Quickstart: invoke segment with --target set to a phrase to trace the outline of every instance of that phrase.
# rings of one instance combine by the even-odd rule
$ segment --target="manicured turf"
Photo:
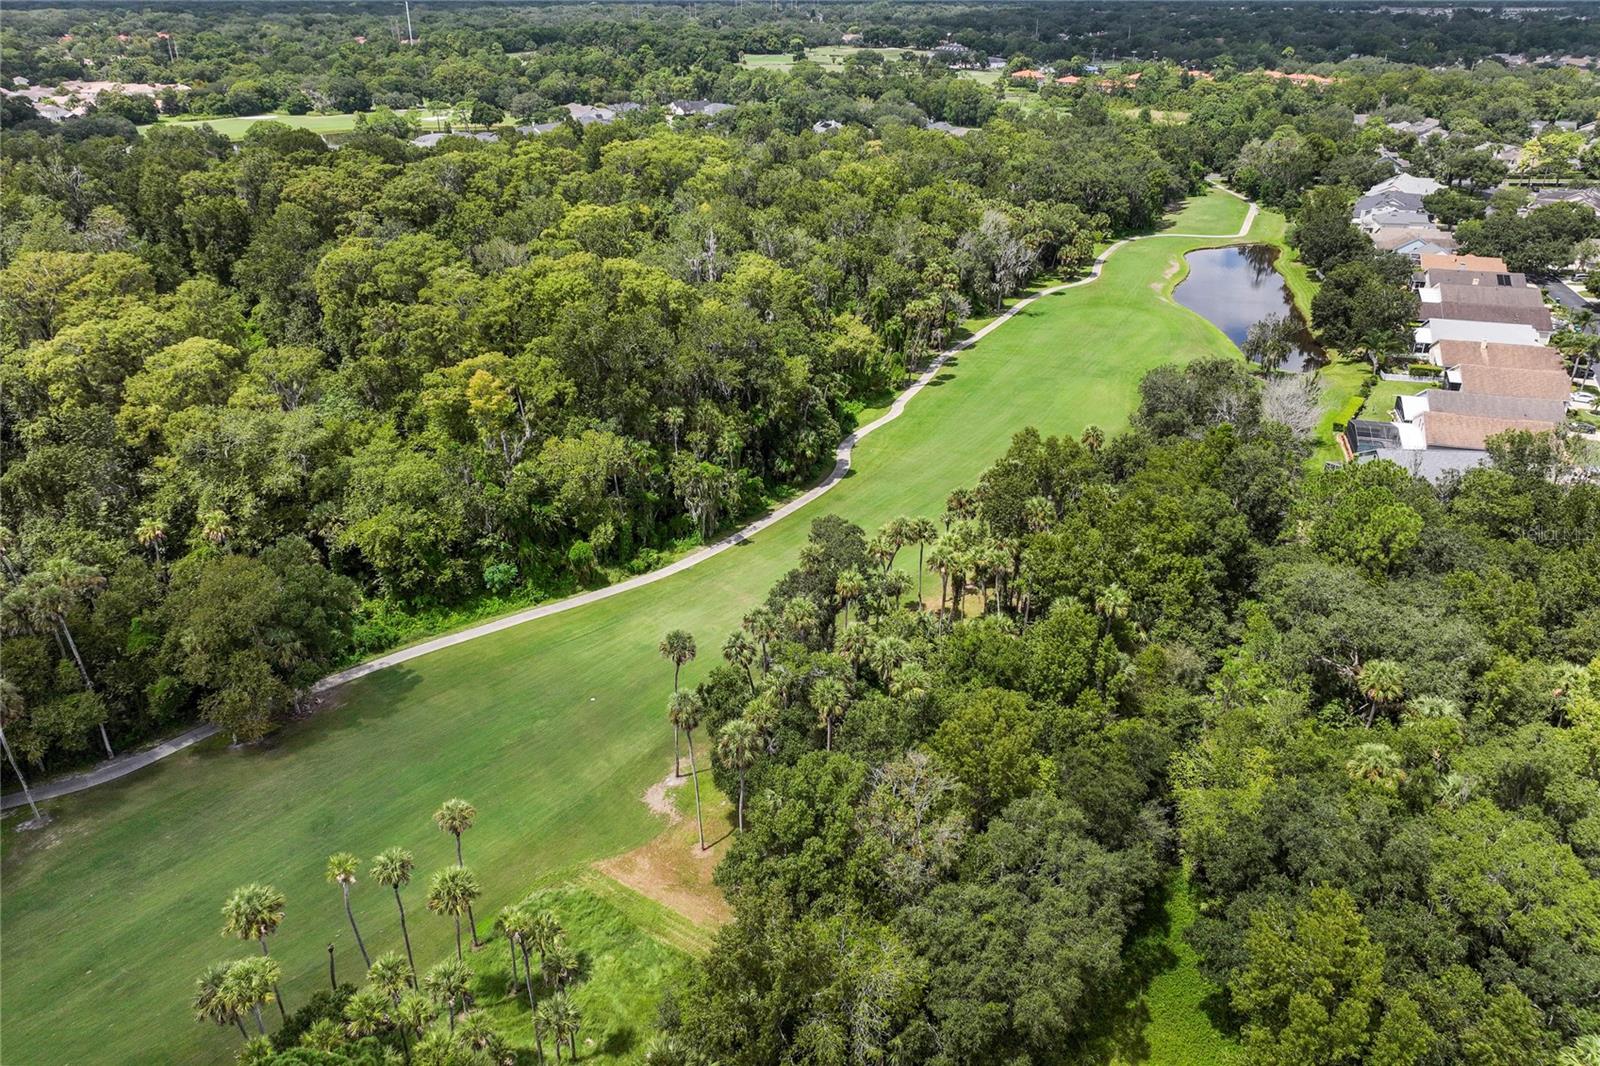
[[[11,815],[4,833],[0,1002],[7,1060],[42,1066],[54,1063],[214,1062],[238,1037],[190,1020],[187,1005],[195,975],[210,961],[242,955],[246,947],[220,938],[218,908],[233,886],[270,880],[288,896],[287,918],[271,947],[286,969],[284,991],[293,1005],[326,980],[326,943],[335,943],[342,973],[359,967],[336,889],[322,878],[327,854],[348,849],[366,857],[397,843],[417,852],[419,882],[452,858],[450,840],[429,822],[438,801],[459,794],[477,804],[480,822],[465,838],[465,856],[483,880],[482,920],[549,875],[639,846],[661,829],[639,798],[670,764],[672,735],[663,715],[671,669],[655,652],[663,631],[682,626],[698,636],[702,657],[684,671],[691,682],[715,664],[722,638],[793,561],[812,517],[835,512],[871,528],[899,514],[938,515],[951,488],[972,483],[1020,428],[1074,434],[1093,422],[1111,432],[1124,426],[1143,372],[1161,363],[1236,351],[1214,327],[1166,298],[1183,250],[1216,240],[1165,238],[1137,242],[1114,253],[1098,282],[1041,299],[958,359],[901,416],[859,445],[853,475],[793,518],[681,575],[577,610],[507,630],[368,677],[344,690],[341,704],[285,731],[270,749],[233,752],[211,742],[122,781],[51,804],[52,827],[20,836]],[[354,898],[369,948],[398,945],[392,901],[364,879]],[[1174,231],[1232,231],[1243,217],[1243,203],[1215,192],[1177,218]],[[419,961],[441,957],[450,941],[450,923],[423,910],[420,885],[406,893]]]
[[[922,56],[927,52],[914,49],[898,48],[866,48],[850,45],[831,45],[807,49],[806,56],[808,60],[825,67],[841,65],[845,57],[861,51],[875,52],[890,61],[898,61],[905,52],[910,51]],[[796,64],[792,53],[777,54],[747,54],[741,57],[740,63],[748,68],[788,71]]]

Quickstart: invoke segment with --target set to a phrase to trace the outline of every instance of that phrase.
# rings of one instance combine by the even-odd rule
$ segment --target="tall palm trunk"
[[[249,1038],[248,1031],[243,1022],[242,1017],[235,1015],[233,1020],[241,1033],[242,1037],[248,1042]]]
[[[831,715],[824,715],[825,729],[825,751],[831,751],[831,744],[832,726]]]
[[[405,1026],[400,1026],[399,1031],[402,1041],[403,1055],[405,1063],[410,1066],[412,1060],[409,1045],[409,1039]]]
[[[476,933],[476,922],[470,900],[467,904],[467,914],[471,931],[472,945],[475,949],[480,946]],[[462,839],[460,832],[454,834],[455,838],[458,868],[463,866]],[[459,943],[460,921],[458,914],[457,922],[458,956],[460,955]]]
[[[262,1036],[266,1036],[266,1031],[259,1001],[253,1007],[253,1012],[259,1031]]]
[[[475,950],[481,946],[481,943],[477,936],[477,928],[475,918],[473,911],[472,905],[469,901],[467,904],[467,913],[471,944]]]
[[[5,736],[3,727],[0,727],[0,748],[3,748],[4,754],[18,780],[20,786],[33,815],[32,822],[37,825],[44,825],[44,819],[36,805],[31,791],[25,778],[16,761],[12,750]]]
[[[464,960],[461,944],[461,921],[460,912],[454,914],[455,928],[455,939],[459,962]]]
[[[359,949],[367,968],[371,968],[371,961],[358,927],[353,915],[353,911],[350,900],[348,884],[341,884],[344,906]]]
[[[516,941],[508,934],[507,939],[509,952],[511,960],[511,982],[510,987],[512,992],[514,993],[518,983],[518,971],[517,950]]]
[[[918,611],[923,610],[923,586],[924,564],[924,551],[925,545],[919,541],[918,548],[918,582],[917,587]]]
[[[681,766],[680,737],[680,729],[674,724],[674,740],[675,762],[674,776],[678,778],[682,777]]]
[[[700,845],[702,851],[706,849],[705,843],[700,791],[698,784],[698,770],[693,745],[692,730],[686,730],[691,762],[691,773],[694,785],[696,805],[696,811]]]
[[[280,988],[275,981],[273,987],[276,1001],[280,1009],[280,1014],[284,1022],[288,1021]],[[269,956],[269,952],[265,936],[258,938],[263,956]]]
[[[403,902],[401,898],[399,885],[394,885],[393,889],[400,917],[400,921],[404,942],[406,947],[408,963],[411,971],[410,983],[416,988],[416,969],[404,909]]]
[[[745,804],[746,784],[746,771],[741,768],[739,774],[739,790],[737,810],[738,812],[737,817],[738,829],[743,832],[743,813]]]
[[[534,1016],[535,1028],[537,1029],[536,1012],[537,1008],[532,980],[532,972],[528,947],[525,942],[521,946],[523,964],[523,973],[526,992],[530,1007],[530,1014]]]
[[[86,690],[92,694],[95,690],[76,642],[64,617],[57,615],[56,621],[70,651]],[[97,724],[108,758],[115,758],[115,753],[110,744],[104,721]]]
[[[947,605],[948,581],[948,573],[941,570],[941,592],[940,617],[945,616]]]

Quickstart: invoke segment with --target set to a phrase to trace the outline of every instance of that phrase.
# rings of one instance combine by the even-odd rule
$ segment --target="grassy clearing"
[[[231,888],[253,879],[274,882],[288,897],[287,918],[271,947],[285,968],[284,991],[292,1006],[326,981],[326,943],[334,942],[342,973],[360,966],[336,890],[322,878],[326,855],[340,849],[368,856],[394,844],[414,850],[420,881],[452,860],[451,840],[431,824],[430,813],[448,795],[468,797],[481,812],[464,850],[486,889],[478,913],[484,919],[543,879],[636,849],[660,834],[661,821],[639,800],[670,764],[671,734],[663,712],[672,672],[655,650],[664,629],[684,627],[698,636],[702,655],[684,671],[690,683],[714,665],[722,637],[792,563],[812,518],[834,512],[872,528],[900,514],[938,514],[951,487],[971,483],[1023,427],[1076,435],[1090,422],[1114,432],[1125,425],[1144,371],[1174,359],[1237,353],[1213,326],[1163,295],[1184,251],[1217,240],[1167,238],[1137,242],[1114,253],[1096,283],[1042,298],[950,364],[902,415],[859,445],[853,475],[790,519],[687,572],[596,604],[494,634],[364,678],[341,692],[341,703],[287,729],[267,748],[233,752],[216,742],[198,746],[123,781],[50,804],[55,823],[43,832],[18,835],[13,814],[1,839],[0,964],[10,977],[0,989],[8,1061],[30,1063],[211,1063],[238,1040],[189,1019],[193,978],[205,964],[245,952],[219,936],[218,907]],[[392,902],[364,880],[354,900],[368,946],[383,951],[400,944]],[[1173,229],[1233,232],[1246,210],[1240,200],[1214,192],[1185,208]],[[441,958],[451,942],[450,922],[425,912],[415,883],[406,895],[418,960]]]
[[[1198,955],[1183,935],[1197,916],[1187,879],[1179,874],[1168,885],[1163,918],[1156,930],[1134,949],[1152,958],[1154,973],[1135,1008],[1135,1014],[1146,1019],[1137,1037],[1123,1046],[1112,1059],[1113,1066],[1227,1066],[1244,1061],[1241,1047],[1231,1035],[1219,1028],[1212,1017],[1221,993],[1198,969]]]
[[[890,61],[897,61],[908,52],[921,56],[929,54],[924,50],[901,48],[866,48],[850,45],[830,45],[806,49],[806,59],[825,67],[840,65],[846,57],[861,51],[873,52]],[[796,62],[792,54],[748,54],[741,56],[740,63],[747,68],[786,71],[791,70]]]
[[[1439,383],[1404,382],[1388,381],[1379,379],[1374,385],[1362,409],[1361,417],[1366,419],[1387,421],[1399,396],[1413,396],[1432,388],[1439,387]]]

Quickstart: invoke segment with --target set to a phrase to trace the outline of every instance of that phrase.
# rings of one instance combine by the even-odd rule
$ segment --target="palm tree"
[[[692,733],[699,723],[701,709],[698,697],[691,691],[675,691],[669,702],[669,716],[676,731],[682,731],[687,739],[691,763],[691,775],[694,784],[697,818],[701,850],[705,850],[705,843],[697,767],[692,737]]]
[[[834,723],[844,712],[848,705],[848,693],[843,683],[836,678],[824,677],[815,682],[810,689],[810,702],[825,730],[825,750],[831,751],[831,741]]]
[[[682,629],[673,629],[665,635],[658,646],[659,653],[674,664],[673,691],[675,695],[679,690],[679,682],[682,666],[696,657],[697,649],[693,635]],[[674,776],[681,777],[680,734],[675,726],[674,733],[675,767]]]
[[[1024,522],[1029,532],[1038,533],[1049,529],[1056,519],[1054,505],[1046,497],[1037,495],[1027,499],[1024,504]]]
[[[835,590],[843,615],[842,626],[847,628],[849,624],[849,606],[851,602],[860,598],[865,591],[865,579],[858,569],[851,568],[840,572],[836,580]]]
[[[1131,608],[1131,598],[1127,591],[1118,583],[1113,582],[1098,593],[1094,600],[1094,611],[1105,620],[1105,627],[1108,631],[1116,622],[1126,618]]]
[[[386,1029],[391,1023],[391,1013],[396,1004],[379,989],[369,985],[361,988],[346,1001],[343,1012],[346,1033],[352,1038],[359,1039],[376,1035]],[[409,1044],[405,1050],[409,1057]]]
[[[1385,743],[1369,742],[1357,745],[1353,755],[1346,763],[1347,772],[1354,778],[1371,782],[1392,789],[1405,780],[1407,775],[1400,765],[1400,759],[1396,752]]]
[[[507,938],[513,954],[512,970],[513,992],[517,976],[517,956],[520,955],[522,967],[522,979],[531,1011],[536,1009],[536,1005],[530,961],[530,954],[535,926],[535,918],[519,904],[503,908],[498,923],[499,927]]]
[[[229,967],[220,984],[220,995],[230,1008],[241,1015],[247,1011],[253,1014],[260,1033],[264,1035],[266,1031],[261,1009],[262,1004],[277,998],[276,990],[281,979],[281,968],[276,961],[267,956],[259,957],[252,956],[238,960]],[[281,999],[279,1005],[282,1012]]]
[[[504,1039],[484,1012],[471,1012],[462,1018],[458,1035],[459,1040],[468,1047],[487,1057],[489,1061],[498,1062],[507,1061],[506,1055],[507,1049]]]
[[[923,598],[923,590],[924,556],[927,546],[933,543],[938,535],[937,526],[928,518],[919,516],[905,520],[904,535],[906,542],[918,545],[918,564],[917,591],[918,609],[922,610]]]
[[[481,885],[473,873],[463,866],[455,866],[436,872],[430,882],[426,903],[429,910],[441,914],[450,914],[454,919],[458,961],[463,958],[461,942],[461,916],[468,912],[472,903],[481,893]],[[474,938],[474,948],[478,944]]]
[[[414,975],[415,965],[403,903],[400,891],[409,884],[415,865],[412,853],[402,847],[391,847],[372,859],[371,875],[377,883],[392,889],[399,913],[403,939],[405,944],[408,963]]]
[[[225,903],[222,909],[224,920],[223,935],[259,943],[263,957],[269,956],[267,937],[274,934],[284,917],[285,900],[282,894],[270,885],[252,883],[236,890]],[[274,983],[273,990],[283,1021],[288,1020],[281,995]]]
[[[16,778],[34,817],[20,825],[20,829],[31,829],[43,827],[49,820],[38,808],[26,779],[19,766],[5,733],[5,726],[20,718],[25,708],[25,702],[20,690],[7,678],[0,676],[0,747]]]
[[[887,571],[892,563],[893,558],[897,553],[897,547],[888,534],[886,530],[881,530],[868,538],[867,553],[874,561],[878,563],[881,570]]]
[[[559,992],[546,1002],[547,1014],[547,1024],[557,1045],[557,1058],[559,1062],[559,1045],[563,1040],[567,1040],[571,1053],[571,1058],[575,1061],[577,1057],[576,1038],[581,1026],[581,1016],[569,996],[564,992]]]
[[[367,971],[367,980],[369,985],[382,991],[392,1003],[397,1004],[406,991],[415,986],[416,980],[414,972],[405,960],[401,959],[397,953],[385,952],[372,962]]]
[[[1386,707],[1399,702],[1404,695],[1404,675],[1401,666],[1395,661],[1384,659],[1374,659],[1363,665],[1359,671],[1356,680],[1359,691],[1366,699],[1368,704],[1364,724],[1370,728],[1380,707]]]
[[[909,658],[911,650],[909,643],[899,636],[889,635],[874,639],[868,649],[868,660],[879,677],[886,685],[892,684],[894,672]]]
[[[559,990],[564,989],[578,971],[581,961],[578,953],[563,936],[557,936],[553,941],[542,964],[546,978]]]
[[[333,1052],[344,1044],[344,1036],[343,1027],[333,1019],[324,1017],[316,1020],[300,1035],[298,1046],[325,1052]]]
[[[941,601],[939,611],[940,618],[945,615],[947,607],[949,580],[953,557],[953,546],[947,537],[939,537],[934,542],[928,555],[928,565],[940,574],[941,584]]]
[[[840,634],[837,643],[837,651],[858,671],[861,664],[867,660],[873,640],[872,632],[869,627],[858,622]]]
[[[454,837],[457,863],[457,867],[463,866],[462,849],[462,835],[475,823],[476,809],[465,800],[454,798],[445,801],[435,813],[433,817],[436,824],[441,830],[448,832]],[[476,933],[476,924],[469,899],[467,906],[467,912],[472,944],[475,949],[480,945]]]
[[[214,509],[203,513],[199,517],[201,535],[207,542],[219,548],[225,546],[233,536],[234,530],[225,511],[218,509]]]
[[[359,859],[353,853],[341,852],[330,856],[328,860],[326,874],[328,881],[340,887],[347,916],[365,964],[369,969],[373,963],[366,949],[353,913],[350,897],[350,890],[357,882],[356,872],[359,865]]]
[[[543,911],[533,917],[530,940],[540,957],[541,971],[543,971],[548,957],[553,953],[562,941],[563,933],[559,921],[551,911]]]
[[[152,558],[157,567],[161,565],[166,537],[166,532],[162,523],[155,519],[145,519],[140,523],[135,532],[135,538],[141,545],[152,552]]]
[[[665,635],[658,646],[659,653],[674,664],[674,691],[679,687],[679,679],[682,666],[695,659],[697,652],[696,643],[693,635],[683,629],[673,629]]]
[[[717,733],[716,756],[721,763],[738,774],[737,826],[742,832],[746,792],[746,773],[755,760],[763,745],[762,737],[755,724],[747,718],[741,717],[727,721]]]
[[[473,972],[460,958],[456,960],[443,960],[430,969],[423,979],[422,987],[437,1002],[443,1005],[449,1017],[450,1030],[454,1031],[458,1010],[464,1010],[470,1007]]]
[[[417,991],[406,993],[395,1007],[392,1015],[406,1051],[407,1061],[410,1062],[409,1043],[409,1036],[421,1036],[434,1021],[436,1013],[431,1003],[426,996]]]
[[[1084,429],[1081,439],[1083,446],[1092,454],[1097,454],[1104,444],[1105,438],[1104,432],[1100,427],[1091,424]]]
[[[50,632],[63,654],[70,654],[87,693],[95,694],[96,690],[67,619],[67,613],[79,599],[90,596],[104,586],[105,580],[97,569],[62,558],[51,559],[41,568],[26,575],[4,599],[5,612],[35,632]],[[99,734],[109,759],[115,756],[103,720],[98,723]]]
[[[945,528],[949,529],[953,521],[972,517],[975,512],[976,506],[974,498],[971,492],[965,489],[956,489],[947,498],[944,520]]]
[[[756,654],[756,647],[744,632],[736,630],[728,636],[723,645],[723,656],[730,664],[744,669],[752,693],[756,691],[752,668]]]
[[[742,627],[759,645],[764,675],[771,668],[770,645],[781,634],[777,617],[771,609],[765,606],[758,606],[745,614],[742,620]]]
[[[809,596],[797,595],[786,600],[783,609],[783,622],[786,628],[791,631],[799,642],[804,643],[808,636],[818,631],[820,618],[817,604]]]
[[[224,984],[231,964],[218,963],[207,967],[196,983],[196,988],[192,1003],[192,1010],[197,1021],[208,1021],[222,1027],[232,1024],[236,1025],[244,1039],[249,1040],[249,1034],[244,1025],[242,1015],[224,993]]]
[[[1462,715],[1459,707],[1453,700],[1435,695],[1422,695],[1409,700],[1404,713],[1406,718],[1418,720],[1445,720],[1462,721]]]

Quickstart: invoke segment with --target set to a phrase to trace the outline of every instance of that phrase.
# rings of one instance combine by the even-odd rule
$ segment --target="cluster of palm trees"
[[[360,929],[351,895],[360,878],[360,860],[350,852],[336,852],[327,860],[327,880],[337,888],[366,971],[366,982],[343,1002],[341,1018],[317,1018],[300,1037],[303,1046],[330,1051],[352,1040],[380,1035],[399,1041],[405,1062],[421,1066],[459,1062],[463,1052],[481,1052],[494,1062],[514,1061],[514,1052],[481,1012],[473,1011],[475,973],[464,957],[462,919],[466,917],[472,948],[480,947],[473,905],[483,893],[479,880],[464,863],[462,838],[475,822],[477,810],[463,799],[449,799],[433,815],[435,826],[454,837],[455,863],[437,871],[428,881],[425,908],[454,920],[456,953],[418,976],[402,892],[411,884],[416,865],[413,853],[402,847],[387,848],[368,863],[368,877],[392,892],[399,916],[405,954],[389,951],[372,958]],[[199,979],[192,1003],[197,1020],[237,1027],[247,1042],[242,1062],[268,1057],[266,1009],[275,1004],[283,1022],[289,1021],[280,986],[283,971],[268,946],[285,917],[285,896],[271,885],[251,884],[238,888],[222,906],[224,935],[257,944],[261,953],[208,967]],[[508,994],[528,1001],[538,1057],[543,1062],[545,1038],[552,1040],[558,1063],[565,1047],[576,1060],[581,1016],[568,991],[581,963],[554,915],[511,905],[501,911],[494,928],[507,939],[512,965]],[[540,978],[555,990],[541,1003],[536,996],[532,955],[538,956]],[[328,981],[337,995],[339,988],[331,944]]]

